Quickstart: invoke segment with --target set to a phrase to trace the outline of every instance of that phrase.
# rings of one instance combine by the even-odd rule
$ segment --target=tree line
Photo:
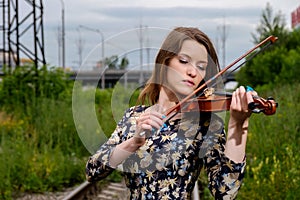
[[[275,14],[270,4],[268,3],[265,9],[262,13],[261,19],[256,29],[256,33],[252,33],[253,43],[257,44],[264,39],[271,35],[278,37],[278,41],[276,42],[269,48],[260,53],[251,60],[251,55],[248,56],[246,64],[237,72],[236,77],[237,82],[241,85],[250,85],[256,87],[258,86],[271,87],[278,84],[288,84],[296,82],[299,82],[300,68],[300,29],[289,30],[286,26],[284,15],[280,12],[276,13]]]

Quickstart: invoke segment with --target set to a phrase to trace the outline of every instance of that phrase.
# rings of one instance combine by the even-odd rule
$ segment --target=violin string
[[[264,46],[258,51],[255,52],[251,55],[250,55],[248,59],[246,59],[240,64],[232,70],[229,71],[224,77],[222,76],[216,81],[213,82],[215,83],[210,84],[210,87],[214,87],[215,86],[225,79],[231,74],[242,66],[247,62],[251,60],[258,54],[262,52],[273,43],[271,42],[269,43],[268,43]],[[175,111],[175,113],[174,113],[165,120],[165,123],[172,119],[174,117],[179,113]],[[204,90],[197,95],[196,94],[196,98],[203,95],[204,94]],[[187,108],[188,104],[184,104],[182,108],[183,109]]]

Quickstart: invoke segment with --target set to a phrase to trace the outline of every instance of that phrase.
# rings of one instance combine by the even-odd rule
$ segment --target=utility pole
[[[62,66],[61,57],[61,53],[62,55],[61,51],[62,47],[60,46],[62,46],[61,31],[60,27],[58,26],[57,30],[57,34],[58,48],[58,66]]]
[[[98,29],[88,27],[83,25],[79,25],[79,28],[82,28],[89,31],[95,32],[99,34],[100,34],[101,38],[101,60],[104,67],[105,58],[105,54],[104,51],[105,53],[104,39],[105,41],[103,32]]]
[[[77,41],[76,42],[77,47],[78,51],[79,61],[78,60],[79,67],[79,69],[82,64],[83,58],[82,59],[83,55],[82,57],[84,46],[84,41],[81,36],[81,33],[79,28],[77,28],[78,34],[79,32],[79,37]]]
[[[147,71],[151,70],[150,69],[150,48],[149,35],[148,26],[146,26],[146,32],[147,30],[146,35],[147,33],[146,45],[147,47],[146,46],[147,54]]]
[[[61,0],[62,7],[61,11],[62,23],[62,34],[61,32],[62,36],[61,35],[62,39],[62,66],[65,71],[65,66],[66,68],[65,63],[65,21],[64,10],[65,10],[64,6],[64,2],[65,1]]]
[[[222,57],[222,63],[221,68],[224,68],[226,65],[226,40],[228,35],[227,33],[227,29],[225,21],[225,17],[224,20],[223,25],[219,26],[218,27],[218,33],[219,31],[221,35],[220,36],[221,41]]]
[[[140,24],[139,29],[139,35],[140,51],[140,75],[139,82],[141,85],[144,81],[143,70],[143,35],[142,24]]]
[[[83,25],[79,25],[79,28],[81,28],[91,31],[95,32],[99,34],[100,34],[101,38],[101,48],[102,46],[101,55],[102,68],[103,72],[102,70],[101,81],[101,88],[104,89],[105,89],[105,66],[106,68],[105,63],[105,57],[104,50],[105,52],[104,42],[105,38],[104,40],[104,34],[98,29],[91,28]]]

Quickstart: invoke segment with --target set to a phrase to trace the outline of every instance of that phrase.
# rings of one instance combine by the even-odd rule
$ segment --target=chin
[[[182,97],[184,97],[190,95],[194,90],[191,88],[185,88],[183,89],[179,91],[178,90],[178,95]]]

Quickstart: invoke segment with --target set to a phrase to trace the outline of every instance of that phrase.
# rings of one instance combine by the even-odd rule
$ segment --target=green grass
[[[262,94],[268,95],[272,94],[279,105],[276,114],[271,116],[259,115],[253,115],[251,121],[249,129],[249,135],[247,147],[247,165],[246,176],[241,190],[238,196],[241,199],[300,199],[300,157],[299,153],[300,137],[300,132],[299,128],[300,116],[299,117],[300,106],[298,102],[300,101],[300,84],[294,84],[280,87],[268,92],[262,92]]]
[[[263,114],[254,114],[251,116],[247,146],[247,162],[245,176],[242,186],[238,194],[237,199],[262,200],[280,200],[285,199],[287,200],[300,199],[300,157],[299,153],[300,137],[300,132],[299,127],[300,117],[299,113],[300,109],[300,84],[296,83],[292,85],[286,85],[275,88],[272,90],[264,88],[257,88],[259,94],[263,97],[273,96],[279,104],[275,115],[267,116]],[[213,199],[207,187],[207,177],[203,170],[200,177],[200,182],[199,186],[203,188],[201,194],[201,199]]]
[[[42,85],[43,93],[32,92],[30,96],[26,91],[32,91],[32,84],[26,82],[29,78],[22,81],[20,77],[8,77],[8,81],[1,82],[0,95],[0,181],[0,199],[11,199],[21,192],[30,192],[59,191],[66,187],[74,186],[85,180],[84,174],[85,164],[90,154],[83,145],[78,135],[74,122],[72,110],[72,88],[65,84],[63,79],[59,78],[61,75],[52,74],[49,81],[46,75],[41,77],[46,80],[47,85]],[[247,150],[247,164],[246,173],[241,190],[238,195],[238,199],[300,199],[300,166],[299,148],[300,142],[299,120],[300,84],[296,83],[292,85],[284,85],[272,90],[264,88],[256,88],[261,96],[265,97],[272,95],[279,104],[276,114],[271,116],[253,114],[250,123]],[[128,94],[121,88],[117,88],[123,92],[118,93],[119,105],[111,106],[112,90],[97,90],[95,97],[95,106],[98,116],[99,123],[108,137],[114,129],[116,122],[124,112],[123,108],[134,104],[138,91],[133,92],[132,99],[127,98]],[[201,178],[204,194],[202,199],[212,199],[206,187],[207,183],[206,176],[202,173]],[[119,173],[114,173],[106,180],[113,181],[120,181]],[[88,91],[82,91],[81,97],[87,97]],[[57,87],[52,86],[53,81],[58,83]],[[9,90],[2,85],[9,85]],[[43,84],[44,80],[38,83]],[[52,94],[53,90],[57,91]]]
[[[68,187],[84,180],[84,167],[85,161],[84,156],[88,155],[77,135],[76,130],[73,124],[71,109],[67,105],[62,102],[51,102],[44,100],[36,108],[38,112],[34,114],[34,119],[24,118],[15,118],[2,113],[0,132],[1,149],[0,166],[0,181],[0,199],[10,198],[20,192],[39,192],[60,190],[64,187]]]

